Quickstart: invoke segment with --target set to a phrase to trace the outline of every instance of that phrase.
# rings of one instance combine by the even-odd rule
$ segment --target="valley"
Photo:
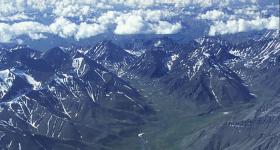
[[[217,127],[230,120],[239,119],[235,116],[245,115],[256,108],[254,103],[240,105],[229,108],[220,108],[220,109],[208,112],[202,112],[187,104],[182,99],[178,98],[174,95],[168,93],[162,84],[159,84],[158,80],[153,80],[139,77],[133,78],[136,75],[128,75],[128,77],[123,77],[134,87],[139,90],[141,94],[147,98],[149,104],[154,108],[156,112],[146,124],[145,126],[140,129],[140,133],[145,133],[140,138],[136,132],[130,136],[123,139],[121,143],[111,146],[118,150],[127,149],[151,150],[160,149],[164,150],[179,149],[183,149],[190,150],[196,147],[192,146],[199,143],[199,136],[205,132],[204,130],[208,127]]]

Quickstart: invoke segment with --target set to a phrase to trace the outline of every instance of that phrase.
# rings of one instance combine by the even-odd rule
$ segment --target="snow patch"
[[[14,73],[19,76],[23,78],[31,85],[32,85],[33,89],[33,90],[37,90],[41,89],[41,82],[35,80],[34,77],[33,77],[30,75],[29,75],[26,73],[22,71],[18,70],[13,70]]]
[[[41,89],[41,83],[35,80],[32,76],[25,74],[24,75],[29,84],[31,84],[33,86],[33,90],[37,90]]]
[[[179,54],[173,54],[170,59],[167,63],[168,70],[171,70],[173,65],[174,65],[174,61],[175,61],[179,58]]]
[[[10,70],[6,69],[8,70],[4,70],[0,71],[0,98],[4,98],[2,97],[6,94],[13,84],[14,78],[15,80],[15,76]]]
[[[80,57],[82,58],[77,58],[73,59],[72,66],[76,72],[79,77],[85,74],[88,68],[87,64],[85,62],[84,58]]]
[[[223,112],[224,115],[226,115],[230,114],[230,112]]]
[[[138,137],[143,137],[144,135],[143,131],[142,133],[140,133],[139,132]]]
[[[125,51],[132,55],[139,57],[147,51],[145,50],[132,50],[124,49]]]
[[[160,46],[162,42],[160,40],[154,43],[154,47],[159,47]]]

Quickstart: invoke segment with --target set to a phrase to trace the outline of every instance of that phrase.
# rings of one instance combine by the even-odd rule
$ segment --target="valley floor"
[[[146,124],[139,133],[133,133],[131,136],[123,138],[120,143],[112,143],[112,149],[117,150],[192,150],[197,148],[197,144],[203,146],[205,143],[198,144],[199,135],[201,130],[203,129],[220,125],[225,122],[234,119],[238,111],[245,107],[251,107],[247,105],[241,106],[243,107],[237,106],[241,109],[231,108],[222,108],[218,110],[212,112],[204,113],[196,113],[199,111],[190,108],[195,108],[189,106],[185,104],[183,99],[179,99],[165,91],[164,86],[158,82],[150,79],[145,79],[137,77],[137,79],[130,79],[127,76],[126,80],[143,95],[153,107],[156,111],[154,115],[148,120]],[[241,114],[243,112],[238,112]]]

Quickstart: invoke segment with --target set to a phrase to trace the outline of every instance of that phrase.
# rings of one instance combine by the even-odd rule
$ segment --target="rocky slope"
[[[78,52],[72,57],[59,48],[54,48],[42,54],[38,57],[33,57],[33,51],[27,51],[24,49],[17,49],[16,52],[8,53],[15,59],[6,58],[6,63],[5,67],[13,66],[8,69],[4,69],[0,71],[1,118],[0,127],[1,138],[0,143],[2,149],[87,149],[104,149],[108,143],[121,138],[127,134],[132,133],[136,134],[139,127],[145,123],[148,115],[153,112],[146,103],[144,98],[132,87],[126,82],[116,76],[100,65],[93,61],[88,57]],[[32,61],[40,62],[47,65],[40,68],[33,67]],[[22,53],[29,57],[28,63],[21,59]]]
[[[128,64],[131,64],[134,60],[134,55],[131,54],[127,52],[121,48],[110,41],[101,41],[96,45],[85,50],[84,54],[89,57],[93,60],[99,63],[109,70],[115,73],[119,76],[120,76],[125,72],[123,71],[127,68]]]

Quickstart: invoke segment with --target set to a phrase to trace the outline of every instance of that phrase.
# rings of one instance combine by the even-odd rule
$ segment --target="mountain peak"
[[[203,36],[203,37],[195,39],[195,41],[201,45],[212,44],[216,44],[218,43],[222,45],[226,45],[230,43],[218,36]]]
[[[48,63],[54,68],[56,69],[58,68],[69,59],[70,56],[59,47],[55,47],[53,48],[48,50],[41,55],[41,58]]]

